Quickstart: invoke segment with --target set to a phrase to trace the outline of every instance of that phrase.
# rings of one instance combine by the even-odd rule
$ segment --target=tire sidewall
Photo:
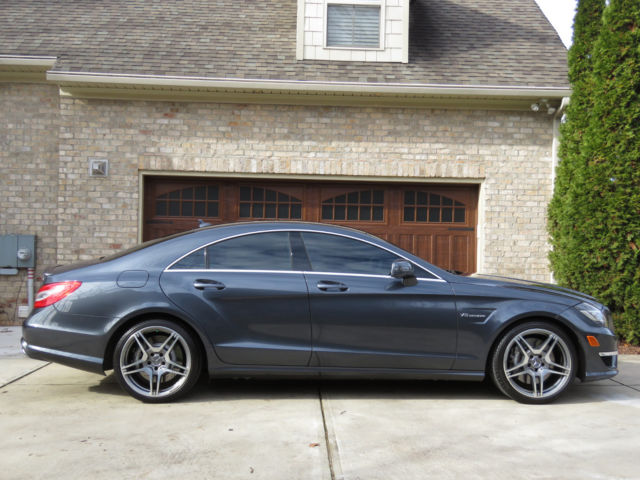
[[[570,337],[563,329],[552,323],[544,321],[532,321],[517,325],[508,330],[500,339],[495,349],[491,359],[490,370],[490,374],[494,383],[503,394],[521,403],[532,404],[544,404],[552,402],[566,391],[568,387],[572,384],[575,378],[577,370],[577,358],[576,349],[574,343]],[[514,337],[523,332],[532,329],[543,329],[553,333],[562,339],[567,346],[569,352],[571,363],[571,369],[568,381],[562,389],[554,394],[543,398],[535,398],[524,395],[513,388],[506,377],[503,366],[503,361],[506,349],[509,344]]]
[[[146,403],[164,403],[173,401],[184,396],[192,389],[199,379],[201,370],[201,356],[196,344],[191,333],[176,323],[168,320],[161,319],[153,320],[143,321],[134,325],[130,328],[119,338],[114,351],[113,358],[114,374],[120,386],[129,394],[135,398]],[[132,335],[138,331],[150,327],[159,327],[171,329],[182,337],[190,351],[191,359],[191,367],[186,380],[182,386],[176,391],[169,395],[158,397],[153,397],[142,395],[130,387],[126,381],[120,369],[120,358],[124,347],[127,341]]]

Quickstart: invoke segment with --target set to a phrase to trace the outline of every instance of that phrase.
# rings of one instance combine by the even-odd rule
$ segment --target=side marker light
[[[588,341],[588,342],[591,347],[599,347],[600,345],[600,344],[596,337],[592,336],[588,336],[586,337]]]

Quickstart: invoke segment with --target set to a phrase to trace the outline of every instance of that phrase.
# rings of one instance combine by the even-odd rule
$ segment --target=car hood
[[[488,275],[474,275],[471,277],[459,277],[464,279],[461,283],[472,284],[493,287],[503,287],[516,289],[539,293],[548,294],[563,298],[576,304],[586,300],[597,303],[597,300],[593,297],[578,291],[552,284],[512,278]]]

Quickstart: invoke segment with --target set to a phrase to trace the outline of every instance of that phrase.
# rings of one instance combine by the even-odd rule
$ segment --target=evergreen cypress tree
[[[589,232],[589,260],[586,264],[588,290],[611,304],[613,308],[622,311],[621,333],[629,340],[640,341],[640,2],[636,0],[612,0],[604,13],[602,30],[593,50],[594,72],[594,103],[593,110],[583,143],[583,156],[586,166],[584,173],[586,180],[585,223],[583,228]]]
[[[551,264],[558,283],[580,290],[584,290],[583,275],[580,265],[579,252],[575,249],[574,244],[583,240],[574,227],[581,219],[580,207],[571,201],[573,191],[585,188],[576,183],[576,172],[581,170],[582,159],[580,155],[583,136],[587,128],[593,104],[593,80],[592,49],[600,31],[605,4],[605,0],[579,0],[574,21],[573,42],[568,54],[569,78],[572,88],[571,100],[565,113],[565,120],[560,128],[561,140],[559,151],[560,162],[557,168],[554,192],[549,208],[549,228],[553,249],[550,255]]]
[[[640,341],[640,2],[636,0],[611,0],[604,11],[601,30],[592,50],[593,75],[586,73],[592,104],[587,120],[586,130],[582,132],[570,177],[564,180],[566,190],[561,201],[564,206],[555,209],[550,225],[555,248],[552,259],[559,280],[594,295],[622,315],[617,327],[620,335],[630,341]],[[556,224],[562,224],[563,228],[555,229]],[[566,258],[560,259],[564,251]]]

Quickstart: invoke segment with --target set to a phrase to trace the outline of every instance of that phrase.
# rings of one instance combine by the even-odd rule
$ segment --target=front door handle
[[[317,284],[317,288],[323,291],[332,292],[344,292],[348,290],[348,286],[340,282],[330,281],[319,281]]]
[[[209,289],[222,290],[226,287],[223,283],[214,280],[200,279],[196,279],[193,284],[194,288],[201,290]]]

